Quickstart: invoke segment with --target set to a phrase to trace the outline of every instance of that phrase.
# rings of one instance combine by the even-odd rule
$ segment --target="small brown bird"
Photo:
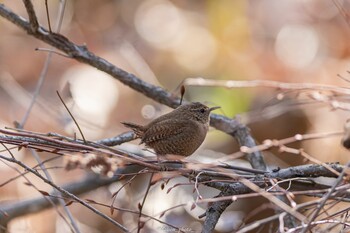
[[[171,112],[161,116],[155,119],[145,126],[138,125],[133,123],[121,122],[123,124],[127,127],[133,130],[136,135],[136,138],[140,138],[141,140],[140,144],[145,143],[146,146],[153,149],[158,156],[169,154],[184,156],[189,156],[195,152],[205,139],[209,126],[209,118],[210,112],[221,107],[214,107],[210,108],[198,102],[192,103],[180,106]]]

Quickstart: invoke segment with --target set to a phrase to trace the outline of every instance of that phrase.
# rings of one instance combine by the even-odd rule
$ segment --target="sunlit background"
[[[231,80],[272,80],[286,82],[329,84],[348,88],[349,83],[337,75],[350,79],[350,44],[349,1],[303,0],[216,1],[120,0],[76,0],[67,2],[61,32],[74,43],[87,46],[89,50],[145,81],[162,87],[178,97],[182,81],[190,77]],[[87,137],[90,141],[114,136],[127,130],[119,122],[128,121],[144,124],[170,110],[124,85],[100,71],[68,58],[55,54],[50,64],[47,76],[37,102],[24,128],[36,132],[55,132],[71,136],[78,130],[55,93],[58,89]],[[251,127],[253,135],[259,143],[266,139],[282,139],[300,133],[329,132],[341,130],[349,112],[339,110],[333,111],[327,103],[301,101],[297,92],[285,93],[281,101],[277,97],[282,91],[270,88],[236,88],[188,86],[184,97],[188,101],[200,101],[211,106],[222,106],[215,113],[237,118]],[[0,126],[13,126],[14,121],[21,122],[27,110],[48,53],[34,50],[51,47],[33,38],[4,19],[0,19]],[[179,178],[170,182],[164,190],[157,186],[153,188],[145,210],[151,215],[157,216],[165,209],[194,199],[193,186],[182,187],[166,192],[173,185],[187,180]],[[52,209],[29,217],[17,219],[10,225],[13,232],[68,232],[61,220]],[[203,145],[192,158],[209,162],[239,150],[234,138],[212,129]],[[340,137],[323,139],[293,144],[297,148],[303,148],[316,159],[326,162],[346,162],[348,154],[340,145]],[[161,218],[176,225],[199,230],[203,221],[196,218],[205,211],[205,205],[190,209],[190,205],[185,208],[178,208]],[[230,232],[241,223],[247,213],[256,207],[256,203],[238,202],[225,212],[217,227],[217,232]],[[115,232],[113,227],[77,204],[70,207],[85,232]],[[1,200],[16,200],[40,195],[30,187],[23,185],[23,180],[18,179],[1,188]],[[143,195],[145,180],[140,178],[119,195],[119,205],[125,208],[136,209],[136,204]],[[271,167],[285,167],[305,163],[302,157],[276,151],[265,152],[266,160]],[[51,171],[55,181],[60,184],[81,178],[86,172],[81,170],[66,172],[62,169]],[[97,190],[85,196],[107,203],[111,202],[111,193],[122,185],[116,184],[110,187]],[[44,1],[33,1],[41,26],[48,27]],[[113,215],[127,226],[136,226],[138,216],[121,212]],[[23,17],[27,17],[22,1],[4,0],[4,4]],[[53,29],[57,22],[57,14],[60,1],[49,1],[51,25]],[[1,164],[1,182],[18,174],[14,170]],[[145,232],[167,232],[159,223],[153,222],[145,227]],[[201,186],[202,196],[213,197],[218,192]],[[22,156],[27,163],[34,165],[29,153],[21,150],[16,156]],[[137,141],[122,146],[127,149],[142,148]],[[234,163],[244,166],[250,166],[240,159]],[[39,187],[48,188],[33,177]],[[55,161],[51,165],[62,165],[62,161]],[[51,154],[41,154],[43,158],[49,158]],[[100,208],[108,214],[108,208]],[[157,206],[151,203],[157,199]],[[42,218],[48,219],[42,225]]]

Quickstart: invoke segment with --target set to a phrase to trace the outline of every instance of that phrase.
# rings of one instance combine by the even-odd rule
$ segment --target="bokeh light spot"
[[[319,38],[316,32],[310,27],[306,25],[285,25],[279,32],[276,39],[275,48],[275,52],[279,59],[285,64],[293,68],[299,69],[306,67],[312,63],[316,57],[319,46]]]
[[[160,48],[166,48],[170,46],[175,41],[177,36],[182,29],[182,18],[177,8],[173,5],[167,1],[161,0],[151,0],[149,1],[145,1],[138,9],[136,13],[135,20],[135,26],[137,31],[140,35],[143,38],[155,47]]]

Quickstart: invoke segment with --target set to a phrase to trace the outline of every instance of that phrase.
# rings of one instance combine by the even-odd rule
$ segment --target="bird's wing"
[[[149,144],[157,141],[164,140],[168,139],[185,131],[186,130],[186,126],[188,123],[187,121],[171,119],[172,120],[164,120],[160,122],[158,122],[148,129],[147,129],[142,138],[141,144],[142,143]]]

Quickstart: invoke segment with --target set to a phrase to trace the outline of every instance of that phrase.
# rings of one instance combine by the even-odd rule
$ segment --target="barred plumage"
[[[141,143],[144,143],[148,147],[154,149],[157,155],[173,154],[175,155],[188,156],[195,152],[205,139],[209,125],[209,116],[211,111],[220,107],[209,108],[201,103],[196,102],[189,104],[180,106],[171,112],[155,119],[148,124],[144,126],[126,122],[122,122],[125,126],[133,130],[137,138],[141,138]]]

